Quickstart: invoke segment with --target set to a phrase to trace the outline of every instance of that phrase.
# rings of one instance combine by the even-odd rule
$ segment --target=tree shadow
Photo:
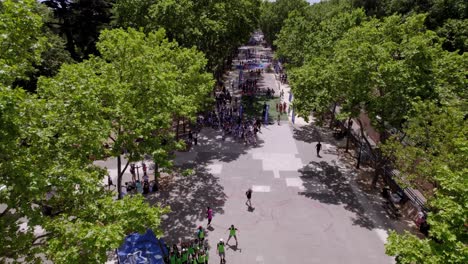
[[[257,146],[243,144],[234,140],[227,139],[224,141],[221,140],[221,131],[208,128],[203,128],[200,132],[197,146],[193,146],[189,152],[184,152],[176,153],[175,166],[177,170],[183,170],[190,169],[194,171],[193,175],[186,176],[178,175],[170,176],[172,180],[157,192],[147,195],[147,200],[152,204],[161,204],[161,206],[170,206],[171,210],[163,219],[160,226],[165,233],[165,240],[169,245],[180,241],[187,241],[196,238],[197,222],[204,221],[204,228],[207,222],[206,215],[207,206],[211,207],[215,214],[224,214],[224,206],[227,199],[224,188],[219,182],[219,177],[210,171],[210,165],[216,165],[217,162],[231,162],[243,155],[250,149],[263,146],[263,140],[257,140]]]
[[[172,183],[165,188],[156,193],[146,196],[151,205],[159,203],[162,206],[170,206],[171,210],[163,219],[160,226],[165,233],[165,239],[168,244],[178,243],[179,239],[183,241],[187,241],[196,238],[196,231],[198,227],[195,222],[206,220],[206,210],[209,205],[216,214],[224,214],[223,208],[227,198],[224,192],[224,188],[219,182],[219,178],[208,172],[204,164],[198,164],[194,167],[189,164],[180,167],[183,169],[189,168],[195,171],[193,175],[185,176],[180,175],[174,176]]]
[[[330,129],[321,127],[313,124],[310,124],[302,126],[293,128],[293,135],[294,139],[308,143],[318,142],[319,141],[323,143],[328,143],[334,145],[339,145],[346,141],[346,139],[342,139],[338,140],[333,136],[333,132]]]
[[[368,229],[381,228],[385,229],[394,228],[393,221],[388,216],[382,206],[382,199],[375,197],[368,197],[372,199],[366,199],[369,204],[364,208],[355,192],[358,191],[360,195],[367,196],[360,190],[352,187],[349,177],[347,177],[340,171],[338,166],[333,166],[326,162],[322,161],[320,162],[312,162],[300,170],[301,176],[305,190],[299,193],[299,194],[312,199],[320,201],[321,203],[337,205],[343,205],[346,210],[353,212],[355,216],[353,220],[353,224]]]
[[[210,164],[212,160],[218,160],[222,162],[231,162],[235,160],[240,156],[246,154],[248,150],[256,148],[260,148],[264,145],[264,140],[257,138],[257,145],[249,144],[245,144],[242,140],[235,138],[231,135],[227,135],[225,140],[222,139],[222,134],[221,130],[217,130],[210,128],[205,128],[201,131],[197,146],[194,146],[193,151],[197,153],[197,160],[192,160],[193,162]]]

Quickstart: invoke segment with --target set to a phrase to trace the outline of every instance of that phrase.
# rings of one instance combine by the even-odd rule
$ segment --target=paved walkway
[[[360,191],[355,182],[356,172],[340,160],[337,149],[345,141],[337,142],[328,131],[314,126],[313,121],[309,124],[297,117],[296,122],[282,121],[281,125],[274,124],[262,128],[257,147],[246,146],[229,138],[221,141],[221,132],[204,128],[199,135],[199,145],[186,152],[177,153],[175,163],[182,168],[193,168],[196,174],[188,176],[175,176],[157,193],[148,195],[149,202],[172,206],[172,211],[164,219],[162,224],[168,244],[193,239],[198,225],[206,226],[207,222],[205,213],[207,205],[213,208],[214,218],[207,237],[210,249],[210,263],[216,263],[220,260],[216,253],[216,244],[221,237],[226,241],[228,237],[227,228],[233,223],[239,230],[237,247],[232,239],[226,253],[227,263],[328,263],[355,263],[360,264],[393,263],[392,259],[384,254],[384,244],[388,230],[396,225],[382,212],[381,201]],[[281,85],[273,73],[265,73],[260,83],[264,87],[274,88],[277,96],[282,88],[287,101],[289,89],[288,85]],[[252,209],[247,208],[245,193],[248,188],[253,188]],[[315,144],[320,139],[323,147],[320,159],[315,153]],[[238,77],[238,71],[233,71],[226,76],[226,83]],[[110,168],[111,176],[115,177],[115,172],[112,168],[112,160],[101,164]],[[233,90],[231,94],[239,96],[239,90]]]
[[[337,150],[337,143],[329,133],[297,118],[294,125],[287,121],[262,128],[258,147],[247,147],[228,138],[225,142],[221,140],[221,132],[203,128],[199,140],[199,145],[193,147],[189,152],[177,153],[176,166],[195,169],[195,175],[175,177],[173,183],[151,199],[171,206],[173,210],[163,222],[163,227],[166,232],[166,240],[170,243],[192,239],[198,225],[206,226],[205,210],[208,205],[215,211],[212,227],[208,232],[210,251],[210,264],[219,261],[215,246],[221,237],[226,241],[228,237],[227,228],[233,223],[239,230],[237,247],[232,239],[226,254],[227,263],[361,263],[393,263],[392,259],[384,254],[385,230],[394,226],[381,210],[380,201],[373,201],[357,188],[354,179],[356,173],[340,161]],[[264,87],[275,88],[277,96],[280,89],[285,89],[286,100],[289,87],[279,84],[274,74],[264,74],[262,81]],[[246,200],[245,193],[248,188],[253,188],[252,202],[254,209],[249,210],[245,204]],[[323,145],[321,159],[315,155],[315,144],[320,139]],[[228,80],[237,76],[235,71],[227,76]]]

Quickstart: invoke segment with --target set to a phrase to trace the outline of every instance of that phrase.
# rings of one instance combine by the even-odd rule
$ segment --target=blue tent
[[[164,264],[164,256],[168,255],[167,249],[163,240],[157,238],[152,230],[149,228],[145,234],[133,233],[127,236],[124,241],[123,245],[117,250],[118,260],[120,264]]]

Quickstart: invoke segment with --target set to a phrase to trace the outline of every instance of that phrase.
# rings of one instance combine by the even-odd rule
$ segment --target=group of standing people
[[[168,258],[167,263],[172,264],[207,264],[209,256],[207,247],[204,243],[204,234],[203,236],[203,240],[195,239],[181,243],[180,247],[174,243],[171,248],[168,248],[169,255]]]
[[[238,244],[237,234],[239,230],[232,224],[227,230],[229,235],[225,243],[223,238],[220,239],[216,246],[216,250],[220,257],[220,263],[225,263],[225,255],[226,247],[229,246],[229,242],[232,237],[235,241],[236,248]],[[193,241],[203,246],[204,244],[206,233],[202,226],[199,226],[196,233],[196,239]],[[207,227],[210,229],[213,218],[213,211],[211,207],[207,207],[206,213],[207,221],[208,219]],[[249,188],[245,193],[247,198],[246,204],[250,210],[252,208],[252,204],[251,200],[252,196],[252,189]],[[203,254],[207,256],[201,260],[206,260],[206,262],[180,262],[183,263],[208,263],[208,254],[205,246],[205,251]],[[173,252],[177,252],[177,246],[175,245],[172,247],[174,248]],[[188,250],[188,255],[190,255],[190,252],[193,252],[193,250]],[[182,260],[186,260],[186,258],[182,256]],[[188,260],[195,259],[199,259],[193,257]],[[192,246],[191,248],[197,248]],[[181,252],[184,252],[183,248]]]

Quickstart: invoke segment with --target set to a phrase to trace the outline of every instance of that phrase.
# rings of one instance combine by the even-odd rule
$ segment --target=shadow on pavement
[[[225,141],[220,140],[221,132],[210,128],[203,128],[199,137],[199,145],[195,146],[188,152],[184,152],[178,153],[175,162],[176,168],[181,170],[190,169],[194,170],[194,174],[189,176],[184,176],[180,175],[170,176],[170,183],[156,193],[146,196],[151,205],[160,203],[163,206],[170,206],[171,212],[162,220],[161,227],[165,233],[165,239],[168,245],[182,241],[187,241],[195,238],[197,226],[196,222],[203,221],[203,226],[205,230],[207,222],[206,215],[207,206],[211,207],[215,215],[224,213],[223,207],[227,199],[224,188],[219,182],[219,176],[213,175],[210,169],[210,165],[216,165],[217,161],[228,162],[236,160],[240,156],[247,153],[250,148],[255,148],[255,146],[247,146],[240,142],[233,141],[229,139]],[[258,140],[256,148],[263,146],[263,141]]]
[[[320,140],[323,143],[327,143],[335,145],[339,142],[333,137],[333,134],[329,129],[317,126],[313,124],[309,124],[304,126],[296,127],[293,130],[293,135],[294,139],[308,143],[312,143],[316,142]]]
[[[354,192],[350,184],[350,180],[340,172],[338,167],[331,165],[323,161],[321,162],[312,162],[300,170],[301,176],[305,190],[299,193],[299,194],[326,204],[343,205],[345,209],[354,213],[356,217],[352,220],[354,224],[367,229],[380,228],[386,229],[393,228],[392,222],[387,218],[382,205],[381,199],[369,199],[369,208],[363,208],[358,198]],[[379,219],[382,221],[373,221],[373,219]],[[374,210],[378,208],[380,210]]]
[[[197,227],[196,222],[206,220],[206,210],[208,206],[212,208],[215,214],[224,214],[223,208],[227,197],[224,192],[224,188],[219,183],[219,178],[214,176],[206,170],[206,167],[200,164],[191,169],[195,170],[195,174],[188,176],[174,176],[173,180],[166,189],[162,189],[158,193],[150,195],[146,198],[152,204],[160,203],[163,206],[170,206],[171,212],[162,220],[161,227],[165,233],[165,239],[168,245],[179,242],[179,239],[183,241],[187,241],[195,238],[196,231]],[[206,222],[203,225],[206,231]]]

